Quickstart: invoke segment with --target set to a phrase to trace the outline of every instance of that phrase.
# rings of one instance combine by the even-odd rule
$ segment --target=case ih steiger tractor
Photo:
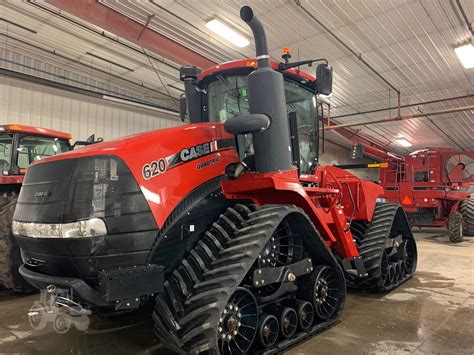
[[[35,161],[70,150],[71,148],[69,141],[72,138],[70,134],[53,130],[14,124],[0,125],[0,235],[0,284],[7,288],[18,292],[23,291],[29,291],[33,288],[19,275],[18,269],[22,263],[18,244],[11,232],[11,225],[18,196],[28,166]]]
[[[402,161],[390,161],[388,169],[380,169],[380,181],[385,190],[384,195],[390,202],[400,202],[404,207],[410,221],[414,226],[447,227],[450,241],[455,242],[461,242],[464,235],[474,235],[474,199],[470,197],[472,193],[470,189],[471,185],[474,181],[474,151],[466,152],[458,152],[451,148],[429,148],[424,150],[418,151],[404,157]]]
[[[182,67],[190,125],[140,134],[70,152],[35,164],[28,171],[14,216],[14,230],[21,247],[24,262],[19,271],[35,287],[73,288],[75,301],[96,312],[118,312],[136,309],[151,299],[155,302],[153,317],[156,332],[163,345],[180,353],[251,354],[277,352],[333,324],[342,312],[347,284],[351,287],[378,292],[392,290],[415,272],[417,256],[416,245],[403,209],[398,204],[376,203],[383,190],[379,185],[358,179],[342,169],[317,166],[318,121],[316,115],[316,95],[331,92],[332,70],[327,64],[318,65],[317,79],[294,68],[314,61],[278,64],[270,62],[264,29],[249,7],[242,7],[240,16],[251,28],[255,38],[257,59],[225,63],[202,72],[196,67]]]

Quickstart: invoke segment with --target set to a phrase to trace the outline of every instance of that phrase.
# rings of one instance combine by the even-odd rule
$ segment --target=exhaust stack
[[[263,130],[252,132],[255,156],[256,172],[262,173],[288,170],[293,167],[292,162],[289,122],[287,115],[283,75],[271,68],[265,32],[262,24],[249,6],[243,6],[240,11],[240,16],[252,30],[255,42],[258,68],[248,76],[248,91],[250,115],[237,120],[251,119],[253,115],[266,115],[270,122],[269,126]]]
[[[254,16],[253,11],[249,6],[243,6],[240,11],[240,16],[243,21],[251,28],[253,34],[256,50],[256,58],[258,62],[258,67],[261,68],[270,67],[269,57],[266,36],[264,28],[261,22],[258,18]]]

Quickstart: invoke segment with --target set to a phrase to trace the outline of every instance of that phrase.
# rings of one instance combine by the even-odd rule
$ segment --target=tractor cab
[[[0,168],[1,176],[16,176],[25,174],[29,165],[36,161],[71,150],[71,146],[69,140],[72,138],[70,134],[58,131],[28,126],[10,124],[8,125],[0,126]]]
[[[186,94],[182,96],[181,115],[182,119],[189,118],[191,122],[213,122],[224,123],[231,119],[250,115],[247,78],[257,67],[257,61],[250,59],[233,61],[212,67],[201,73],[198,68],[184,66],[181,70],[181,77],[187,87]],[[317,166],[319,151],[319,141],[318,137],[319,125],[316,89],[317,85],[316,78],[311,75],[293,68],[285,69],[285,63],[271,62],[272,69],[282,72],[284,79],[284,89],[286,100],[286,109],[289,120],[290,134],[296,146],[292,146],[293,160],[294,165],[298,166],[301,174],[312,174]],[[254,170],[254,148],[251,134],[236,135],[238,153],[241,160],[248,166],[250,170]]]

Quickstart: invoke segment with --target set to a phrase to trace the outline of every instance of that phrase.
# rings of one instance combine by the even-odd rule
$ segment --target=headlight
[[[382,203],[388,202],[387,201],[387,199],[386,198],[378,197],[376,200],[377,203],[381,202]]]
[[[35,238],[79,238],[103,236],[107,234],[107,230],[104,220],[97,218],[91,218],[93,219],[86,220],[63,224],[57,224],[35,223],[13,221],[12,226],[12,231],[15,236],[25,236]]]

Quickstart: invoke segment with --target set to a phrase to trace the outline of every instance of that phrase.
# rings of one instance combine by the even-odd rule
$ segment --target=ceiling
[[[301,1],[294,0],[264,1],[252,1],[252,8],[265,24],[271,55],[275,60],[280,60],[282,47],[292,47],[293,59],[327,58],[334,69],[334,88],[331,100],[333,121],[342,124],[378,120],[396,115],[397,95],[395,89],[400,91],[401,105],[414,105],[401,109],[402,115],[422,113],[474,104],[474,69],[464,69],[453,51],[455,46],[470,40],[471,34],[457,3],[461,5],[468,20],[472,23],[474,16],[474,0],[337,0]],[[130,91],[141,92],[142,96],[169,107],[176,107],[176,99],[181,94],[182,86],[178,79],[178,64],[116,36],[43,2],[31,3],[12,1],[0,3],[3,17],[37,32],[31,33],[11,24],[0,22],[1,33],[8,33],[9,41],[0,42],[39,57],[51,57],[60,64],[84,71],[98,69],[93,75],[107,80],[107,72],[115,77],[108,79]],[[103,4],[142,24],[150,18],[147,26],[217,63],[254,55],[253,42],[248,48],[238,49],[212,33],[205,26],[207,19],[219,18],[251,40],[251,32],[239,18],[239,10],[245,1],[187,0],[158,0],[137,2],[104,0]],[[466,111],[394,122],[351,127],[351,131],[393,152],[402,153],[431,146],[449,146],[463,150],[474,149],[474,111]],[[414,145],[408,149],[398,146],[394,139],[404,137]],[[456,97],[462,98],[428,104],[416,104],[428,101],[443,100]],[[355,114],[361,112],[383,109],[392,106],[392,110]],[[48,53],[44,49],[61,54],[61,58]],[[364,64],[360,59],[369,64],[374,71]],[[14,40],[23,39],[26,44]],[[111,60],[112,64],[100,58]]]

